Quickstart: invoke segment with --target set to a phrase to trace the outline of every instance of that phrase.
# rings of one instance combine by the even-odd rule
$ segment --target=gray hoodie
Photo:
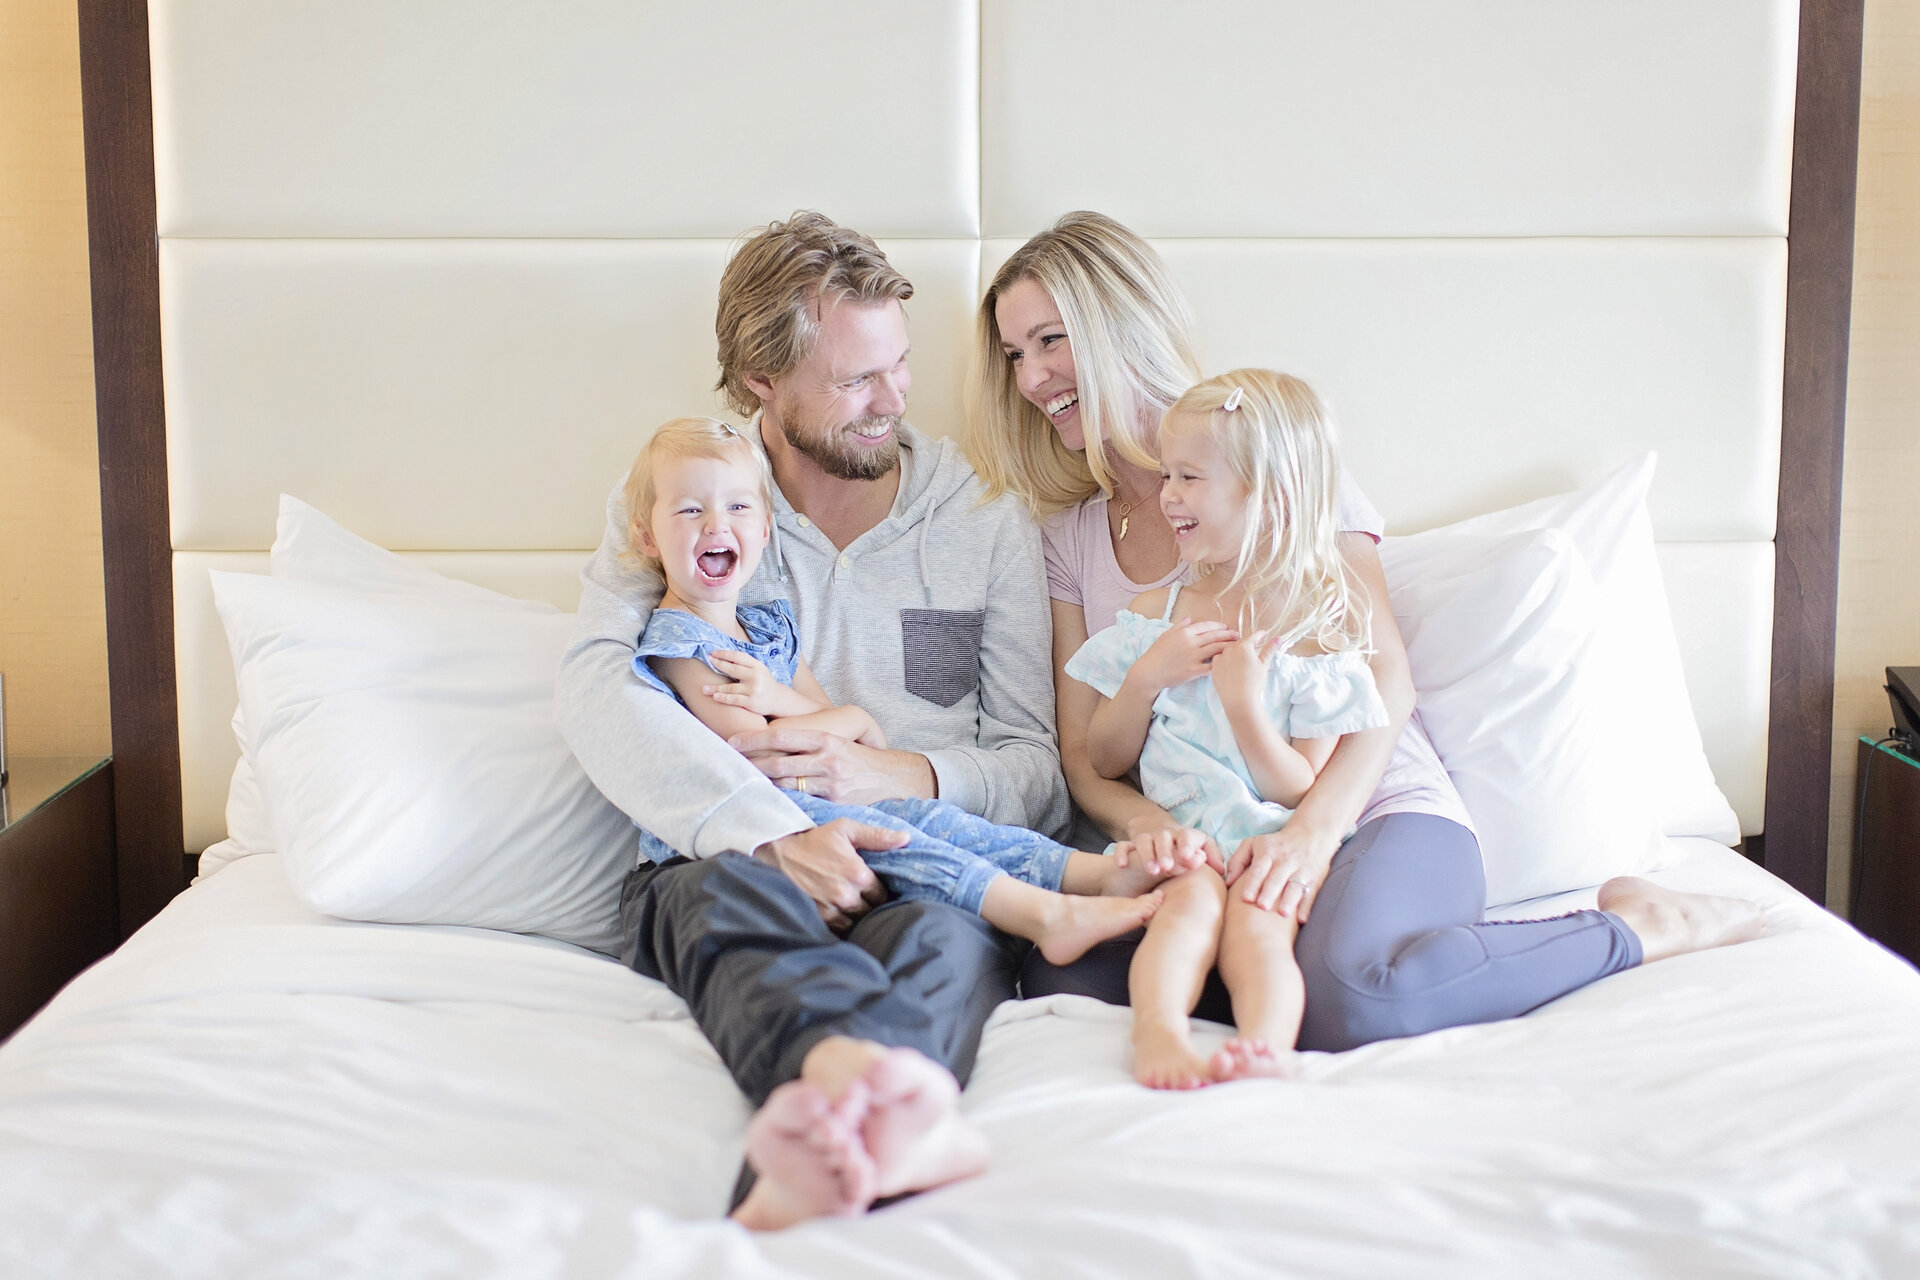
[[[983,488],[955,445],[901,427],[905,474],[893,512],[841,552],[775,488],[774,537],[741,603],[787,598],[795,610],[803,653],[828,696],[872,713],[894,748],[923,753],[932,764],[941,797],[993,821],[1023,825],[1058,837],[1067,826],[1068,802],[1053,734],[1050,614],[1037,526],[1011,497],[976,506]],[[812,825],[759,771],[670,697],[642,683],[630,669],[635,645],[664,589],[659,576],[627,555],[629,525],[621,484],[609,496],[604,541],[586,568],[574,641],[561,659],[555,710],[564,735],[589,776],[610,800],[671,847],[698,857],[741,851]]]

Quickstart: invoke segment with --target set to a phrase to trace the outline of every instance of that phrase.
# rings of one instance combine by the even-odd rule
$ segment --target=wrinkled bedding
[[[996,1145],[987,1175],[851,1221],[824,1221],[760,1239],[719,1220],[740,1159],[747,1107],[677,997],[601,956],[552,941],[473,929],[356,924],[319,917],[293,899],[275,856],[248,857],[203,880],[0,1048],[0,1273],[9,1276],[657,1276],[1901,1276],[1920,1275],[1920,975],[1730,851],[1704,842],[1672,842],[1661,881],[1763,899],[1774,931],[1762,941],[1624,972],[1520,1019],[1305,1058],[1302,1078],[1155,1095],[1128,1077],[1125,1012],[1071,996],[1005,1004],[990,1024],[964,1106]],[[1549,914],[1592,902],[1588,891],[1503,914]],[[1227,1032],[1201,1023],[1203,1046]]]

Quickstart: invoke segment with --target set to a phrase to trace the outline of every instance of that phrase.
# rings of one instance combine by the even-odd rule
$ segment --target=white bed
[[[0,1274],[28,1276],[1490,1276],[1904,1276],[1920,1274],[1920,976],[1801,895],[1823,885],[1835,494],[1851,220],[1849,0],[1591,4],[1467,0],[1375,6],[1007,0],[731,6],[164,0],[82,6],[114,709],[122,945],[0,1048]],[[1004,255],[1067,208],[1101,208],[1150,237],[1196,305],[1209,369],[1278,364],[1311,377],[1341,413],[1350,468],[1400,535],[1595,482],[1657,449],[1652,492],[1630,503],[1643,594],[1613,593],[1588,545],[1589,611],[1666,635],[1668,732],[1639,754],[1662,883],[1759,899],[1773,928],[1765,940],[1621,973],[1523,1018],[1307,1058],[1303,1079],[1156,1095],[1129,1080],[1124,1011],[1065,996],[1000,1008],[963,1104],[995,1144],[987,1175],[871,1214],[757,1239],[719,1220],[739,1163],[747,1107],[676,998],[601,955],[553,939],[449,924],[351,922],[319,914],[299,847],[238,797],[235,671],[209,571],[268,570],[278,493],[298,494],[416,567],[570,609],[607,488],[652,423],[712,406],[711,300],[730,240],[743,229],[811,205],[874,235],[913,282],[914,422],[955,434],[973,304]],[[1465,683],[1422,690],[1424,714],[1473,726]],[[1508,909],[1543,915],[1592,902],[1590,887]],[[212,847],[201,881],[181,895],[181,855]],[[1725,845],[1744,835],[1779,879]]]
[[[13,1276],[649,1275],[1098,1276],[1246,1275],[1903,1276],[1920,1268],[1920,976],[1723,847],[1674,841],[1662,883],[1758,897],[1774,930],[1765,941],[1622,973],[1526,1018],[1307,1058],[1302,1080],[1153,1095],[1130,1081],[1124,1011],[1069,995],[1004,1005],[989,1027],[964,1107],[994,1141],[995,1166],[983,1177],[852,1222],[830,1221],[759,1239],[718,1221],[735,1174],[748,1109],[677,998],[600,956],[536,938],[456,928],[354,924],[316,915],[292,897],[275,856],[244,859],[180,897],[117,957],[78,980],[8,1046],[0,1076],[0,1269]],[[1539,915],[1592,902],[1589,893],[1535,903]]]

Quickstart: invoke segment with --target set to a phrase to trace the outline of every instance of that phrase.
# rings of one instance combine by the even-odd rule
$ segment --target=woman
[[[1482,924],[1484,873],[1469,818],[1415,716],[1407,656],[1392,616],[1376,546],[1384,523],[1346,476],[1341,477],[1340,549],[1367,591],[1373,619],[1372,671],[1390,714],[1389,727],[1347,735],[1283,829],[1254,839],[1248,865],[1224,897],[1220,969],[1261,963],[1269,912],[1300,919],[1297,954],[1308,989],[1301,1048],[1335,1050],[1446,1026],[1512,1017],[1631,964],[1757,935],[1760,919],[1748,904],[1672,893],[1637,879],[1614,880],[1601,890],[1601,908],[1547,921]],[[1198,375],[1189,309],[1151,246],[1110,217],[1071,212],[1008,258],[982,300],[969,404],[969,457],[991,494],[1017,493],[1043,523],[1053,615],[1057,720],[1062,761],[1074,802],[1103,833],[1171,862],[1202,842],[1128,784],[1099,777],[1088,762],[1087,732],[1099,695],[1063,673],[1066,660],[1137,594],[1173,584],[1180,572],[1171,529],[1158,512],[1158,420]],[[1028,995],[1069,989],[1124,1002],[1125,967],[1110,948],[1067,970],[1029,966]],[[1186,1084],[1232,1075],[1231,1054],[1209,1063],[1186,1063]],[[1206,877],[1189,873],[1167,883],[1168,895],[1215,893]],[[1167,994],[1193,1010],[1199,990]]]

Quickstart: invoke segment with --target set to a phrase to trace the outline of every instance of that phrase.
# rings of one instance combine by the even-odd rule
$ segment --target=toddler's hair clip
[[[1241,406],[1245,388],[1236,386],[1222,405],[1222,412],[1234,412]]]

